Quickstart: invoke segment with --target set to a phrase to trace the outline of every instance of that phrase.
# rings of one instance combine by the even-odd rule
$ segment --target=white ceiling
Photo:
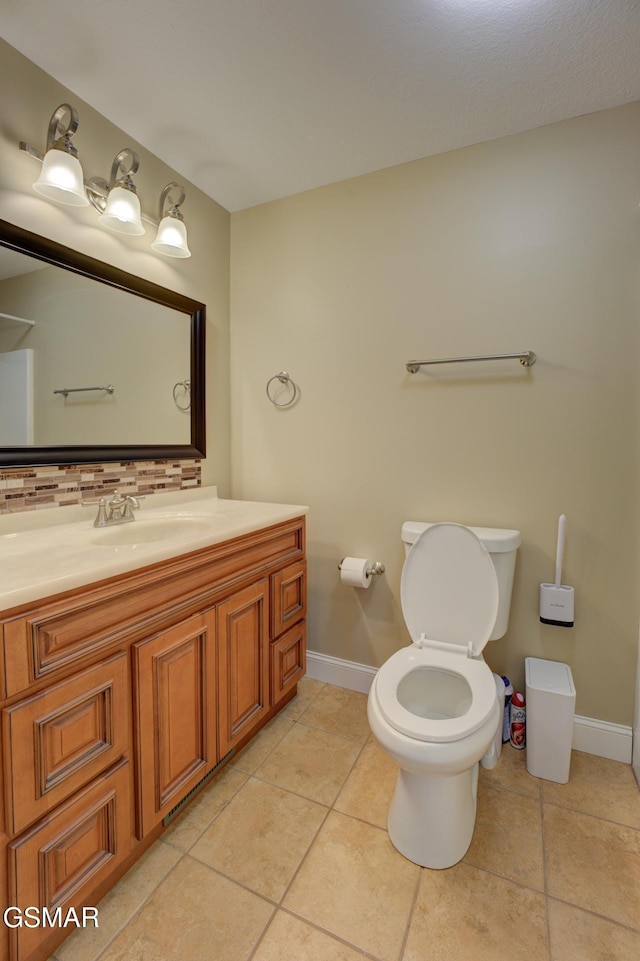
[[[640,99],[640,0],[48,0],[0,0],[2,37],[229,210],[238,209],[403,162]]]

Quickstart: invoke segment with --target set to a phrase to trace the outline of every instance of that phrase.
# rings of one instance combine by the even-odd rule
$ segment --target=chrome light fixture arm
[[[166,216],[171,216],[183,220],[182,212],[179,209],[184,201],[186,196],[184,189],[182,185],[174,181],[166,185],[162,190],[159,201],[158,214],[158,224]],[[173,190],[180,192],[178,200],[170,200],[169,196]],[[165,204],[169,201],[169,208],[165,213]]]
[[[71,137],[76,133],[79,125],[79,117],[76,109],[71,104],[63,103],[56,108],[49,121],[46,139],[45,153],[52,149],[61,149],[77,157],[78,153],[76,148],[71,141]],[[31,156],[42,162],[45,155],[24,141],[20,141],[19,149],[26,152]],[[63,122],[66,115],[69,121],[64,126]]]

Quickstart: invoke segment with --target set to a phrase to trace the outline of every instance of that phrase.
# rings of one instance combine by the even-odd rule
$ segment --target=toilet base
[[[424,867],[439,869],[450,867],[462,859],[470,845],[475,825],[477,795],[478,767],[478,763],[458,774],[444,777],[425,776],[400,769],[388,816],[388,831],[390,839],[398,851],[410,860]]]

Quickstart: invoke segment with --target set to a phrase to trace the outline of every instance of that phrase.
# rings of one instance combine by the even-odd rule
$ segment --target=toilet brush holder
[[[564,549],[566,526],[566,518],[563,513],[559,518],[557,539],[555,583],[544,583],[540,585],[539,610],[540,621],[546,624],[567,627],[574,627],[574,588],[561,584],[561,575]]]
[[[568,627],[574,627],[574,590],[572,586],[549,584],[542,583],[540,587],[540,621],[545,624]]]

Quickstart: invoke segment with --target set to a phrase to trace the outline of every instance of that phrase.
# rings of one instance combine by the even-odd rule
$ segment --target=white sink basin
[[[103,529],[96,529],[89,539],[91,544],[104,547],[131,546],[204,535],[214,526],[201,518],[184,518],[168,517],[145,520],[139,520]]]

